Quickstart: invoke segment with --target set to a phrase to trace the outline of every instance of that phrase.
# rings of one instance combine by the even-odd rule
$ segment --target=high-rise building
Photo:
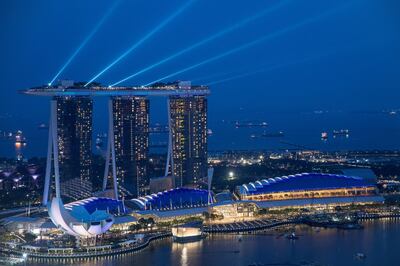
[[[90,97],[67,97],[56,97],[57,105],[57,130],[59,150],[58,154],[59,160],[61,187],[61,195],[73,200],[89,197],[92,193],[92,183],[91,179],[92,167],[92,155],[91,151],[92,143],[92,120],[93,102]]]
[[[179,186],[196,185],[200,179],[207,176],[207,98],[204,96],[170,96],[169,102],[172,149],[172,169],[175,180],[175,185]]]
[[[149,142],[149,100],[144,97],[121,97],[113,97],[113,116],[116,169],[118,182],[118,187],[120,194],[129,197],[135,197],[144,195],[149,184],[149,178],[147,174]]]

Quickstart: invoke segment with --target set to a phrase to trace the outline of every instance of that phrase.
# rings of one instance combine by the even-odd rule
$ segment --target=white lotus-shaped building
[[[74,206],[71,211],[66,210],[61,199],[62,198],[54,197],[51,201],[48,207],[48,212],[51,219],[53,223],[67,233],[74,236],[83,237],[93,237],[100,234],[104,233],[109,230],[112,225],[114,221],[114,217],[106,211],[101,210],[97,210],[90,214],[85,208],[84,206]]]

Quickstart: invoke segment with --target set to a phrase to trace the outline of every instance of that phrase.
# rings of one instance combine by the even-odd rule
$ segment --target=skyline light
[[[92,38],[104,23],[111,15],[114,11],[117,6],[119,5],[121,0],[117,0],[111,7],[101,19],[97,24],[93,30],[89,33],[84,40],[78,47],[74,52],[68,59],[48,84],[48,86],[51,86],[54,82],[69,65],[74,59],[78,54],[86,45]]]
[[[323,55],[319,55],[309,56],[305,58],[301,59],[284,62],[257,69],[250,71],[244,71],[243,73],[235,75],[231,75],[227,77],[208,82],[205,83],[206,86],[210,86],[218,84],[225,82],[242,78],[249,76],[267,72],[294,65],[307,62],[312,60],[319,59],[324,56],[328,56],[325,54],[321,54]]]
[[[222,53],[269,33],[294,24],[344,3],[353,3],[351,7],[301,29],[295,30],[283,36],[203,65],[164,81],[168,82],[176,80],[192,80],[195,84],[200,77],[209,77],[201,82],[210,82],[251,71],[266,63],[273,65],[282,61],[295,60],[313,52],[317,55],[327,49],[340,50],[345,46],[355,47],[351,52],[339,53],[325,61],[319,61],[314,64],[300,65],[298,71],[317,72],[316,76],[301,75],[306,79],[290,82],[284,75],[294,75],[294,67],[275,72],[281,77],[279,82],[270,76],[260,75],[239,79],[234,82],[216,84],[220,92],[242,87],[249,81],[290,91],[299,86],[308,96],[305,101],[290,103],[291,108],[314,109],[317,102],[326,107],[341,105],[343,109],[395,108],[397,78],[395,72],[398,54],[395,48],[400,39],[391,15],[383,12],[388,8],[384,4],[369,1],[363,5],[358,1],[340,0],[334,3],[313,1],[307,5],[296,1],[285,1],[273,0],[266,3],[259,2],[251,5],[241,5],[237,3],[198,1],[142,45],[96,80],[105,86],[113,85],[129,74],[137,76],[117,85],[145,84]],[[44,5],[29,11],[28,6],[4,5],[3,11],[8,8],[18,12],[19,21],[13,21],[4,13],[4,31],[2,76],[4,83],[3,98],[14,93],[21,106],[29,107],[29,101],[15,91],[41,84],[48,84],[66,63],[77,48],[70,44],[81,45],[86,38],[105,15],[113,3],[98,4],[90,0],[78,9],[71,3]],[[158,11],[153,13],[148,3],[123,1],[55,80],[66,79],[87,83],[89,79],[174,12],[185,2],[175,0],[170,3],[163,3]],[[334,98],[317,99],[313,92],[320,83],[331,90],[337,89]],[[347,98],[343,83],[347,83],[353,93],[362,95],[362,89],[372,96],[375,102],[363,97],[354,102]],[[268,97],[277,101],[269,101],[267,109],[280,108],[283,102],[278,89]],[[0,111],[4,113],[9,110],[18,113],[21,109],[6,101]],[[334,73],[353,73],[341,78],[333,79]],[[235,95],[230,101],[232,107],[240,105]],[[387,99],[379,95],[378,87],[391,97]],[[17,71],[24,76],[16,82],[13,76]],[[260,87],[253,87],[254,93],[266,94]],[[252,101],[252,94],[242,95],[248,103]],[[217,36],[218,37],[198,47],[198,43]],[[72,52],[62,60],[62,51]],[[180,52],[189,47],[196,47],[184,54]],[[45,112],[44,106],[38,106],[38,112]],[[222,93],[217,93],[218,102],[222,100]],[[372,71],[376,65],[380,65],[380,71]],[[225,108],[230,108],[228,104],[222,103]],[[325,80],[334,80],[325,85]],[[69,15],[76,13],[76,19]],[[216,101],[212,101],[211,106],[215,105]],[[255,104],[261,105],[256,99]],[[358,42],[356,49],[354,42]]]
[[[155,34],[162,29],[185,10],[186,9],[196,1],[197,0],[188,0],[190,1],[185,1],[186,3],[176,10],[173,14],[169,16],[158,25],[154,28],[138,41],[129,48],[113,61],[102,70],[89,80],[85,85],[85,87],[89,84],[96,80],[99,77],[124,58],[150,38]]]
[[[346,7],[348,7],[351,2],[350,2],[340,6],[326,11],[316,16],[311,17],[304,20],[295,24],[265,35],[262,37],[234,48],[218,55],[209,58],[205,60],[182,69],[172,73],[160,78],[147,83],[143,86],[147,86],[164,80],[178,75],[201,66],[207,64],[225,57],[239,52],[266,41],[275,38],[302,27],[315,22],[328,16]]]
[[[241,27],[243,27],[247,24],[260,18],[288,4],[291,0],[284,0],[279,2],[271,7],[269,7],[258,13],[248,18],[244,19],[237,23],[208,37],[188,47],[187,47],[180,51],[157,62],[142,69],[137,72],[109,85],[111,87],[115,86],[121,83],[139,75],[148,71],[186,53],[208,43],[229,33]]]

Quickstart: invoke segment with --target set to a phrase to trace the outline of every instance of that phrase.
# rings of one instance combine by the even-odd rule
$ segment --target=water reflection
[[[181,265],[183,266],[187,266],[188,264],[187,251],[187,247],[183,247],[182,249],[181,260]]]
[[[200,240],[200,241],[185,243],[181,243],[173,242],[172,245],[172,252],[176,254],[180,254],[180,265],[185,266],[189,265],[189,258],[199,254],[202,249],[203,241],[204,240]]]
[[[317,228],[313,228],[306,226],[295,226],[296,234],[300,237],[295,242],[281,236],[284,232],[283,228],[254,235],[243,234],[239,242],[239,235],[210,235],[202,241],[182,244],[173,242],[169,238],[151,243],[149,247],[137,253],[120,255],[113,257],[101,258],[94,260],[66,261],[62,263],[50,262],[45,260],[40,262],[32,263],[32,265],[42,266],[47,265],[66,265],[84,266],[95,265],[106,266],[117,265],[121,266],[142,265],[173,265],[192,266],[215,265],[229,266],[257,264],[262,265],[339,265],[343,266],[362,265],[366,266],[385,265],[397,265],[400,260],[400,254],[397,250],[400,237],[400,220],[385,219],[377,221],[364,221],[364,230],[344,230]],[[360,252],[366,255],[366,260],[357,260],[354,255]],[[292,226],[286,230],[293,230]]]

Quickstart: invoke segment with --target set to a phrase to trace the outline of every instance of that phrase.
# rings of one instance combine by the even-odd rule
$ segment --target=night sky
[[[263,41],[172,77],[165,81],[184,80],[194,80],[200,84],[206,84],[240,75],[244,77],[211,85],[212,95],[210,99],[210,119],[219,119],[238,110],[247,110],[249,115],[258,110],[282,112],[316,110],[377,110],[400,107],[400,2],[396,0],[332,1],[308,0],[257,0],[244,1],[218,0],[197,0],[187,6],[184,10],[96,80],[106,86],[159,61],[268,8],[274,10],[261,17],[126,82],[120,85],[142,85],[264,37]],[[110,1],[2,0],[0,4],[0,104],[0,115],[10,114],[11,117],[47,121],[49,105],[46,99],[17,94],[17,90],[48,83],[96,26],[98,29],[62,73],[59,78],[88,81],[188,2],[180,0],[159,1],[147,0],[122,0],[115,5]],[[113,10],[100,26],[97,25],[114,5]],[[97,115],[103,116],[101,107]]]

